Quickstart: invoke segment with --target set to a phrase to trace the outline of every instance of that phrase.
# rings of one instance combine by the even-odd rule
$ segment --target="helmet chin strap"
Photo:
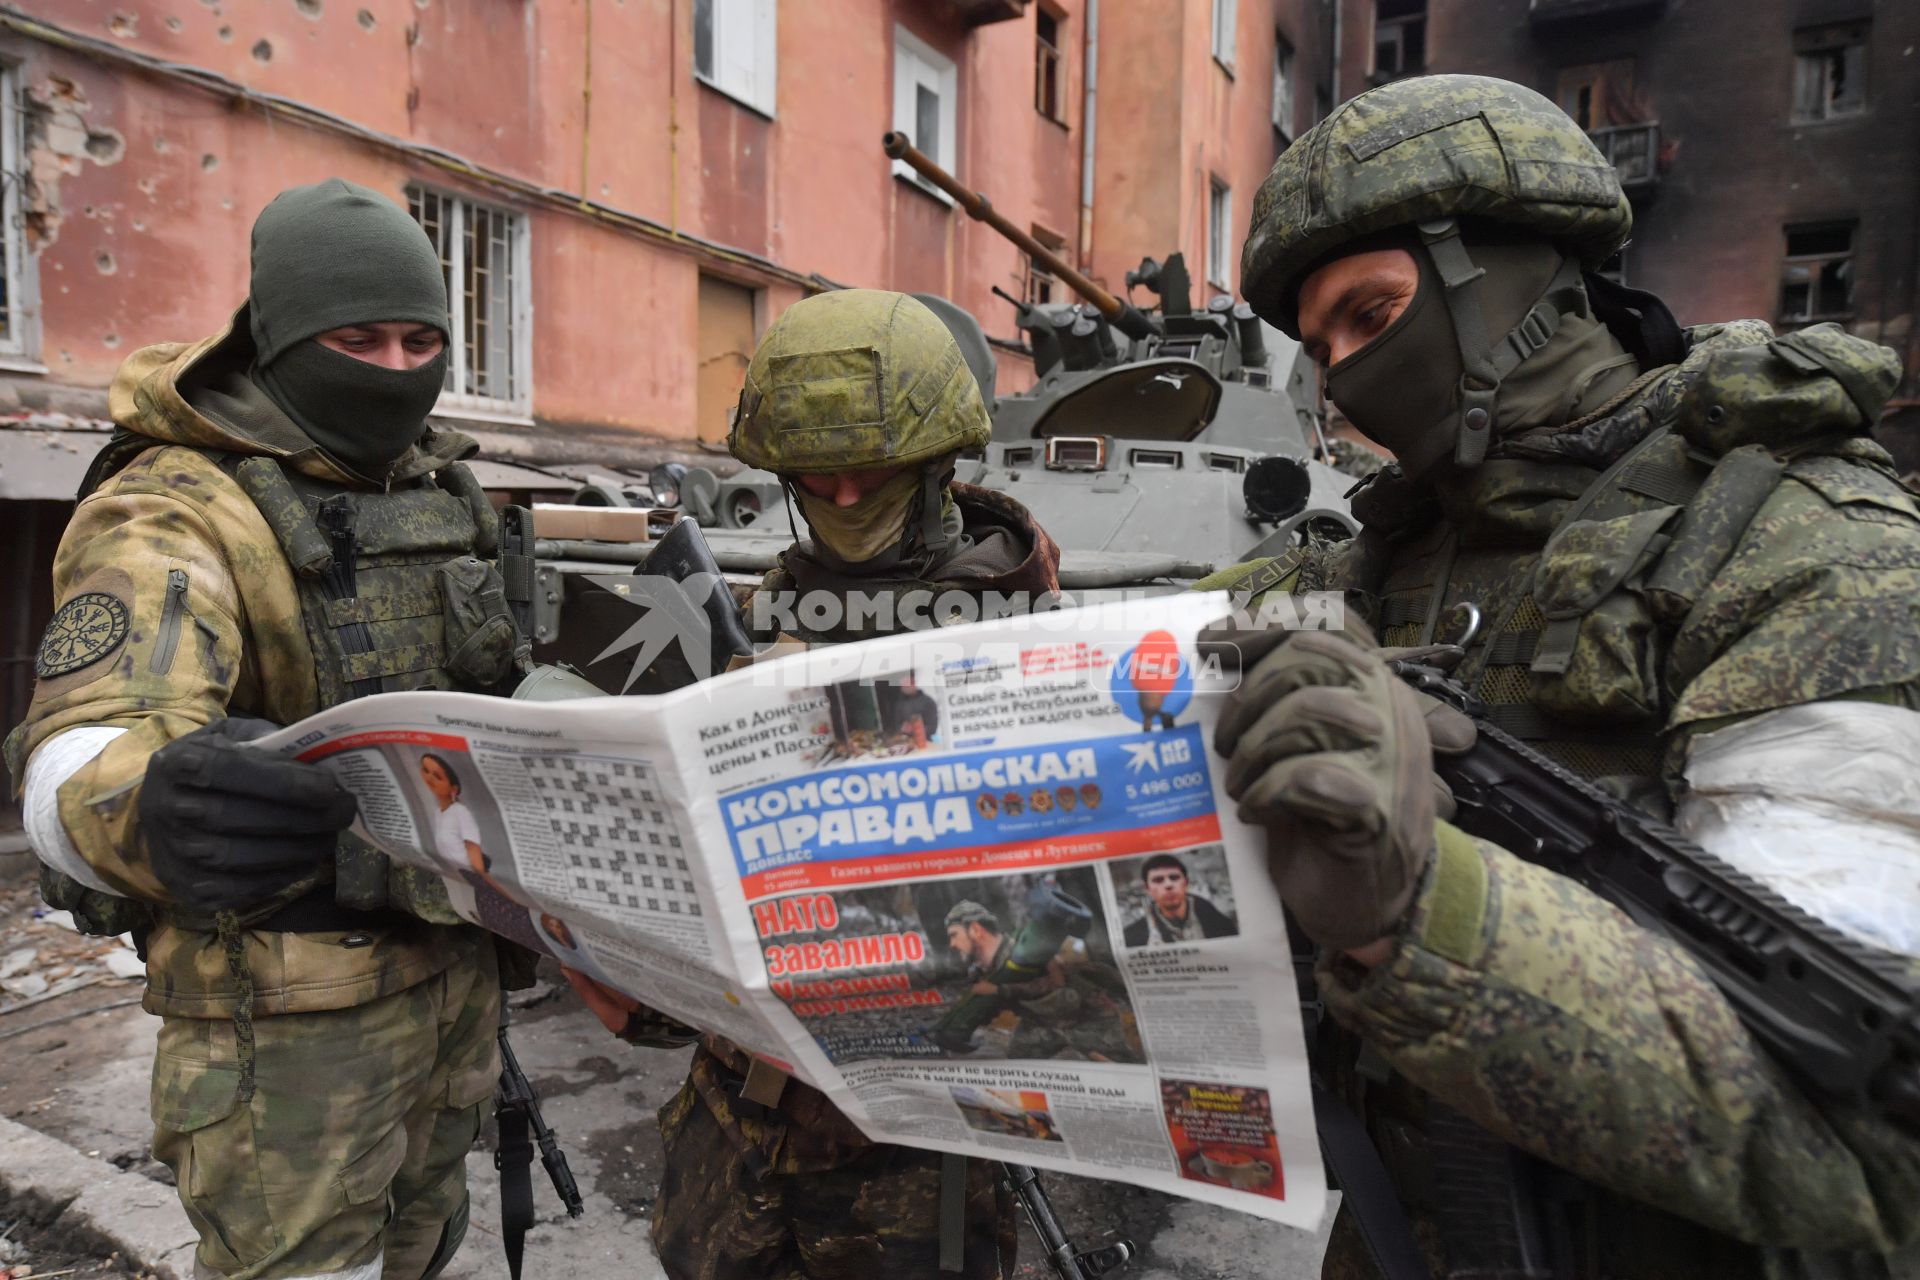
[[[1581,274],[1578,258],[1565,257],[1545,291],[1516,326],[1496,341],[1487,336],[1479,283],[1487,272],[1474,264],[1454,218],[1420,221],[1415,228],[1443,286],[1443,298],[1454,327],[1462,369],[1453,462],[1461,468],[1476,468],[1486,457],[1496,421],[1497,398],[1502,381],[1553,337],[1566,313],[1579,305]]]

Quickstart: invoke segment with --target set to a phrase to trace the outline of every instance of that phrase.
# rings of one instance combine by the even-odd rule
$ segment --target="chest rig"
[[[1822,455],[1857,453],[1849,441],[1871,427],[1898,371],[1891,354],[1826,325],[1773,339],[1758,324],[1746,322],[1699,336],[1683,364],[1646,373],[1613,404],[1561,431],[1628,440],[1601,469],[1569,461],[1497,458],[1482,465],[1436,519],[1409,532],[1370,539],[1373,553],[1353,556],[1358,586],[1386,645],[1458,643],[1468,650],[1457,674],[1488,704],[1495,722],[1575,772],[1618,793],[1660,806],[1661,732],[1683,689],[1698,673],[1705,655],[1676,653],[1673,642],[1784,475],[1814,475]]]
[[[531,643],[512,621],[501,576],[490,561],[499,551],[499,523],[483,491],[466,466],[451,464],[436,477],[386,492],[351,490],[299,474],[266,457],[224,459],[221,464],[259,509],[293,569],[303,625],[312,652],[321,709],[374,693],[428,690],[494,691],[527,662]],[[351,833],[343,833],[334,864],[334,902],[352,910],[396,909],[433,923],[459,924],[439,876],[396,863]]]
[[[1387,647],[1452,642],[1467,650],[1456,675],[1487,703],[1492,720],[1574,772],[1646,808],[1665,810],[1663,731],[1680,694],[1712,657],[1674,644],[1785,475],[1829,491],[1838,487],[1819,478],[1843,456],[1871,460],[1855,441],[1876,419],[1898,371],[1873,348],[1825,325],[1773,340],[1755,324],[1722,340],[1699,343],[1681,365],[1649,372],[1593,417],[1594,438],[1632,442],[1592,460],[1494,459],[1482,464],[1443,507],[1390,526],[1404,493],[1358,498],[1354,512],[1382,511],[1384,528],[1369,522],[1347,556],[1339,584],[1356,593]],[[1444,1254],[1443,1276],[1548,1280],[1664,1273],[1671,1265],[1711,1280],[1762,1273],[1759,1252],[1664,1213],[1619,1199],[1514,1149],[1409,1084],[1344,1032],[1325,1027],[1342,1093],[1363,1099],[1369,1130],[1402,1198],[1429,1222]]]

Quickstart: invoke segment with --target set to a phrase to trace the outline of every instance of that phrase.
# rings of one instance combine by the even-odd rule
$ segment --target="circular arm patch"
[[[88,592],[74,597],[61,606],[49,624],[36,657],[35,670],[40,679],[49,679],[77,671],[107,656],[125,641],[129,630],[129,609],[118,597],[100,592]]]

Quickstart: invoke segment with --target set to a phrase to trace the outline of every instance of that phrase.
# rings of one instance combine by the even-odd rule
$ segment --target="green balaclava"
[[[445,333],[449,325],[446,285],[438,254],[425,232],[401,207],[372,190],[336,178],[283,192],[263,210],[253,227],[249,316],[256,353],[250,376],[284,413],[329,455],[366,479],[381,480],[426,430],[426,421],[445,380],[447,353],[414,370],[390,370],[319,345],[315,336],[348,325],[382,322],[430,324]]]
[[[858,576],[904,571],[922,572],[946,554],[962,547],[963,520],[948,486],[954,463],[950,456],[928,465],[910,466],[849,507],[838,507],[831,499],[813,495],[796,482],[788,485],[813,536],[814,556],[836,570]],[[938,531],[929,537],[927,522],[917,518],[937,492],[940,505]]]
[[[1486,272],[1477,285],[1486,331],[1496,338],[1513,330],[1549,295],[1560,314],[1554,331],[1500,380],[1491,433],[1495,437],[1569,419],[1629,382],[1637,371],[1632,358],[1591,311],[1583,285],[1565,282],[1567,261],[1556,247],[1541,238],[1469,234],[1466,238],[1474,266]],[[1416,295],[1390,327],[1327,372],[1327,395],[1360,431],[1392,451],[1406,474],[1420,476],[1454,452],[1463,363],[1453,317],[1443,298],[1444,287],[1429,252],[1410,234],[1398,245],[1410,251],[1420,272]],[[1350,251],[1391,247],[1391,242],[1368,240]]]

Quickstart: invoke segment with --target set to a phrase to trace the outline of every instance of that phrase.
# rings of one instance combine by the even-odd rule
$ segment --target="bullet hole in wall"
[[[273,56],[273,47],[268,39],[262,38],[252,46],[251,53],[254,59],[262,63],[270,62]]]
[[[117,270],[117,263],[111,252],[103,251],[96,256],[96,266],[100,273],[108,275],[115,274]]]
[[[129,40],[137,37],[138,14],[123,11],[116,11],[110,17],[107,24],[109,32],[117,38]]]
[[[318,20],[322,15],[322,0],[295,0],[295,7],[303,16],[311,20]]]
[[[220,163],[218,156],[213,153],[204,153],[199,164],[204,172],[211,172],[218,168]]]
[[[376,25],[376,18],[370,10],[363,8],[358,11],[356,17],[359,24],[363,29],[370,31],[374,30]]]

